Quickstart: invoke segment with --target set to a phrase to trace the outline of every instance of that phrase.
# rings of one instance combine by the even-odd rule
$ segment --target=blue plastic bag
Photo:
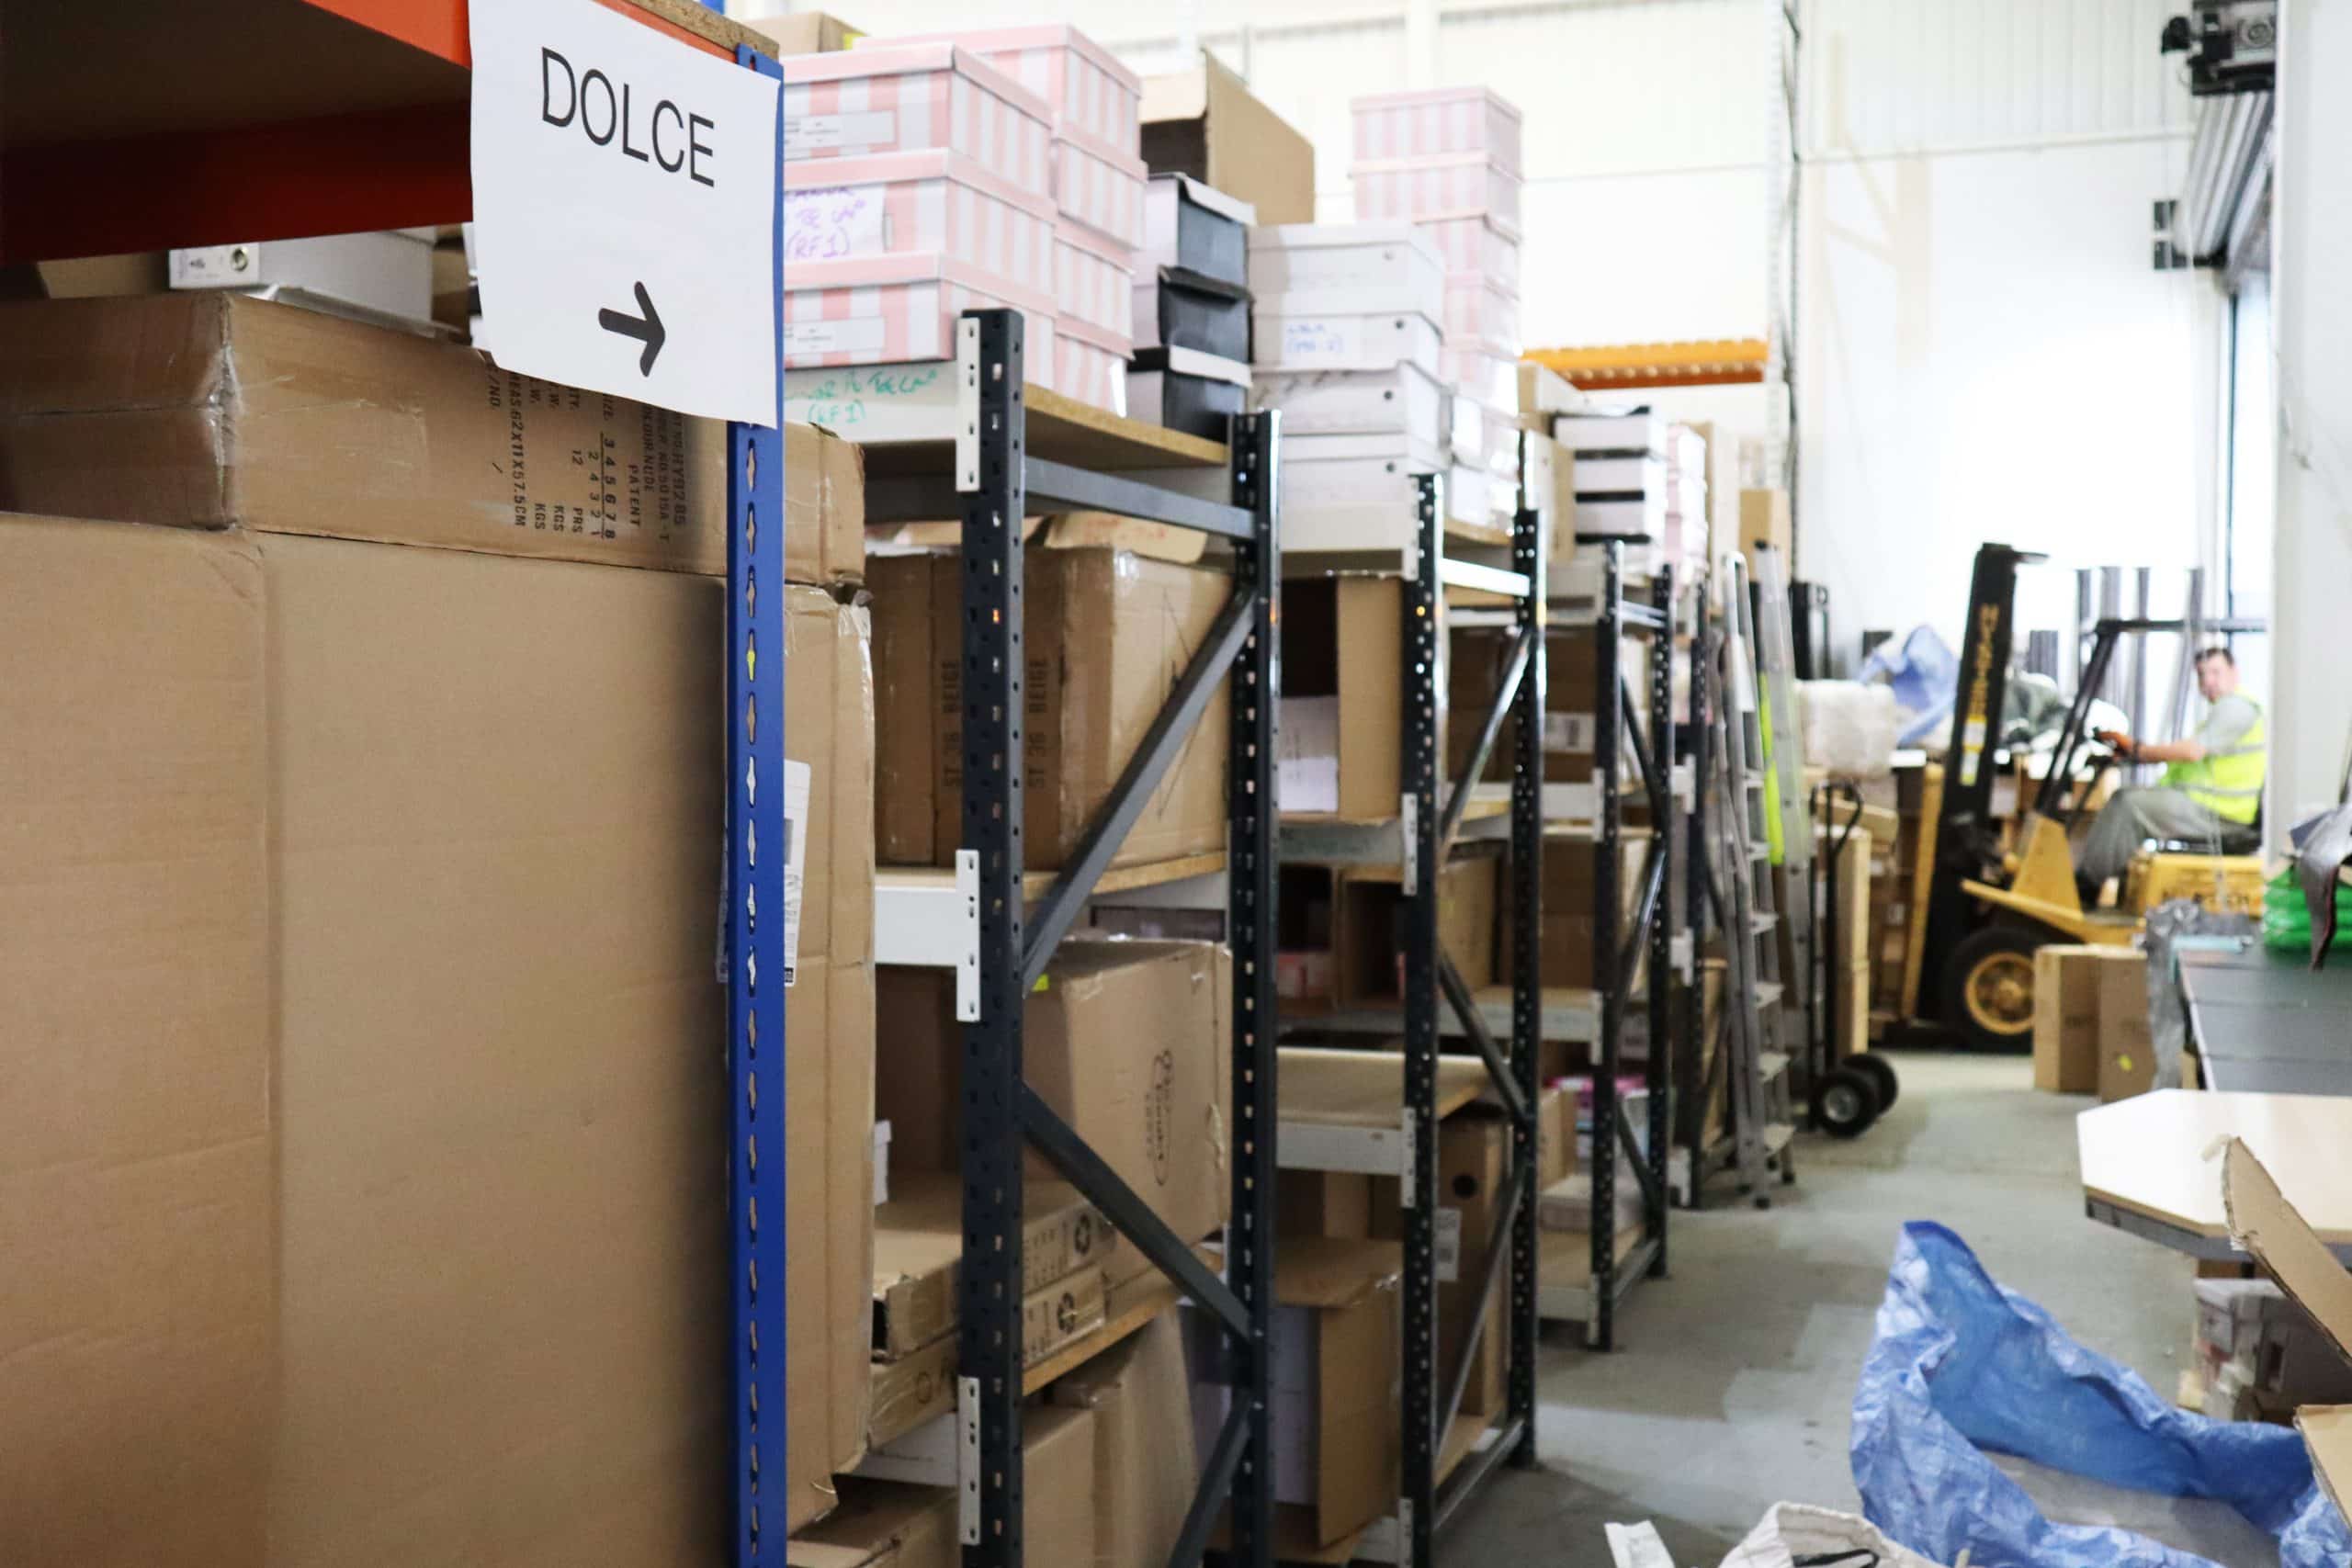
[[[2057,1524],[2043,1517],[2024,1490],[1986,1458],[1987,1450],[2127,1489],[2223,1501],[2279,1542],[2281,1568],[2339,1568],[2352,1561],[2352,1530],[2316,1484],[2301,1435],[2287,1427],[2215,1421],[2172,1405],[2129,1369],[2077,1344],[2041,1307],[1996,1283],[1959,1237],[1940,1225],[1914,1221],[1902,1232],[1854,1403],[1849,1458],[1867,1517],[1894,1540],[1939,1562],[1955,1562],[1964,1549],[1973,1568],[2217,1568],[2208,1561],[2120,1529]]]
[[[1864,661],[1859,678],[1864,682],[1883,681],[1892,687],[1898,705],[1898,746],[1911,747],[1932,742],[1939,731],[1947,728],[1958,689],[1958,659],[1931,626],[1916,626],[1899,645],[1890,639],[1873,649]]]

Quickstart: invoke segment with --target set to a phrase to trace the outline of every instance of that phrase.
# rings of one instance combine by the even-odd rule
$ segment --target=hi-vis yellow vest
[[[2255,709],[2255,719],[2232,750],[2210,753],[2200,761],[2168,764],[2163,782],[2165,786],[2178,788],[2227,821],[2252,823],[2257,816],[2266,775],[2265,724],[2259,705],[2245,698]]]

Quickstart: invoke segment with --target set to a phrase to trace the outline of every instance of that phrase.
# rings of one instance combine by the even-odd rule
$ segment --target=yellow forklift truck
[[[2034,1010],[2034,952],[2050,943],[2128,945],[2141,929],[2145,909],[2167,897],[2186,896],[2259,912],[2259,822],[2212,854],[2193,853],[2196,846],[2165,846],[2134,867],[2117,909],[2086,908],[2078,892],[2069,835],[2116,756],[2092,745],[2086,728],[2091,705],[2122,637],[2157,633],[2227,636],[2261,633],[2263,622],[2102,618],[2048,766],[2011,848],[1993,810],[1993,790],[2013,637],[2017,568],[2046,558],[2004,545],[1985,544],[1976,557],[1951,736],[1938,788],[1932,782],[1924,807],[1919,864],[1928,872],[1924,895],[1912,901],[1910,1012],[1982,1048],[2014,1049],[2030,1044]],[[2077,759],[2093,763],[2087,778],[2076,779]]]

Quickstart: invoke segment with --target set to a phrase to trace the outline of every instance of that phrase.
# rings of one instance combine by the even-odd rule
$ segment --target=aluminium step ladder
[[[1711,718],[1720,766],[1715,774],[1719,829],[1715,837],[1724,863],[1719,913],[1728,958],[1728,1096],[1734,1142],[1732,1163],[1743,1188],[1759,1206],[1769,1206],[1765,1171],[1776,1162],[1783,1183],[1794,1181],[1792,1141],[1795,1124],[1789,1077],[1793,1061],[1779,943],[1782,917],[1774,899],[1770,868],[1772,818],[1757,671],[1750,651],[1746,574],[1736,557],[1727,563],[1717,701]]]
[[[1773,863],[1781,867],[1789,907],[1783,912],[1792,968],[1781,1001],[1783,1038],[1798,1042],[1811,1039],[1815,935],[1807,890],[1813,881],[1815,841],[1805,780],[1802,726],[1796,705],[1793,646],[1787,570],[1779,550],[1761,545],[1755,547],[1754,592],[1738,594],[1738,607],[1752,622],[1744,628],[1758,678],[1758,712]]]

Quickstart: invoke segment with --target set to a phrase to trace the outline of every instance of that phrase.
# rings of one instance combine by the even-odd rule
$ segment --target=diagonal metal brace
[[[1621,734],[1635,762],[1654,818],[1661,822],[1669,820],[1672,815],[1670,804],[1666,797],[1670,791],[1670,784],[1653,764],[1645,735],[1641,726],[1640,711],[1632,699],[1628,683],[1621,673],[1619,683]]]
[[[1541,628],[1528,627],[1519,633],[1492,707],[1486,716],[1463,776],[1456,781],[1442,814],[1438,842],[1442,860],[1455,835],[1470,801],[1474,786],[1482,774],[1503,726],[1514,705],[1518,691],[1532,660]]]
[[[1232,1402],[1184,1519],[1177,1543],[1169,1560],[1169,1568],[1197,1568],[1202,1562],[1210,1530],[1229,1491],[1249,1436],[1250,1398],[1262,1390],[1232,1390]],[[1260,1463],[1272,1467],[1272,1456],[1261,1456]]]
[[[1029,921],[1022,989],[1033,988],[1160,781],[1178,756],[1248,638],[1261,590],[1237,591],[1138,748],[1077,851]]]
[[[1195,1301],[1216,1313],[1229,1332],[1246,1340],[1252,1334],[1250,1315],[1227,1284],[1201,1259],[1029,1085],[1022,1084],[1017,1102],[1023,1132],[1067,1179],[1165,1274]]]
[[[1449,1382],[1449,1393],[1437,1432],[1449,1432],[1464,1400],[1470,1371],[1491,1316],[1493,1299],[1510,1252],[1508,1243],[1524,1190],[1520,1162],[1514,1162],[1504,1181],[1508,1195],[1488,1238],[1486,1272],[1468,1331]],[[1521,1159],[1532,1158],[1532,1152],[1521,1156]]]
[[[1662,918],[1659,907],[1664,896],[1668,857],[1667,841],[1662,834],[1652,837],[1644,863],[1642,893],[1628,924],[1632,933],[1619,955],[1617,983],[1619,995],[1631,994],[1634,973],[1646,946],[1646,934],[1653,919]]]
[[[1630,1119],[1621,1115],[1616,1123],[1620,1145],[1642,1191],[1645,1215],[1655,1234],[1657,1216],[1663,1212],[1666,1201],[1663,1187],[1638,1146]]]
[[[1515,1123],[1525,1123],[1532,1112],[1509,1064],[1488,1027],[1474,996],[1449,953],[1439,952],[1438,977],[1442,990],[1485,1063],[1495,1089]]]

